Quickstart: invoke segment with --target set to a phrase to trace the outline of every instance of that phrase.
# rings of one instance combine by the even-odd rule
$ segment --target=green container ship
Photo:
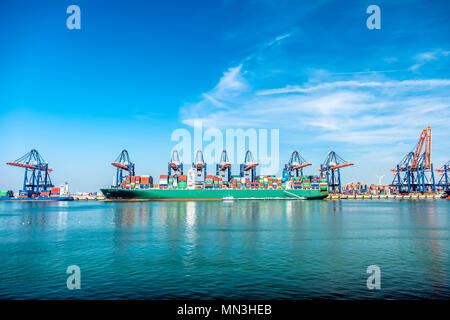
[[[211,201],[234,200],[264,200],[289,199],[291,200],[300,199],[304,200],[309,199],[322,199],[328,196],[328,192],[325,188],[311,189],[234,189],[230,188],[214,189],[158,189],[154,188],[148,189],[134,189],[109,188],[101,190],[107,201]]]

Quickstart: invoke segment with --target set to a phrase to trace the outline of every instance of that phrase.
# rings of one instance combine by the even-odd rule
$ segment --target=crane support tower
[[[311,163],[307,163],[305,159],[297,152],[299,151],[293,151],[290,157],[289,161],[285,166],[284,170],[283,171],[283,177],[290,179],[295,173],[295,177],[298,177],[303,175],[303,168],[312,165]]]
[[[330,193],[342,193],[341,184],[341,178],[340,169],[346,167],[354,165],[354,163],[350,163],[346,161],[339,156],[333,151],[330,151],[327,156],[325,160],[321,165],[319,171],[322,177],[326,175]]]
[[[172,153],[170,162],[168,164],[168,175],[171,176],[172,174],[177,175],[183,175],[183,164],[181,161],[177,150],[173,150]]]
[[[126,171],[130,177],[135,175],[135,163],[131,161],[127,150],[123,149],[121,152],[114,162],[111,163],[111,165],[117,168],[116,173],[116,178],[114,187],[119,187],[122,181],[124,175],[124,171]]]
[[[201,150],[198,150],[194,161],[192,164],[192,168],[196,171],[196,175],[199,177],[201,177],[203,172],[203,176],[204,180],[206,180],[207,170],[207,165],[205,161],[204,160],[203,154]]]
[[[255,183],[256,179],[256,168],[259,164],[254,159],[252,154],[250,150],[247,150],[245,156],[244,161],[245,162],[240,165],[240,176],[243,177],[248,176],[250,173],[250,181]]]
[[[31,196],[33,194],[37,194],[37,195],[41,192],[46,191],[53,186],[49,175],[52,170],[42,157],[37,150],[33,149],[23,156],[16,160],[12,162],[8,162],[5,164],[12,166],[18,167],[25,168],[23,187],[20,193],[27,193],[27,196]]]
[[[432,131],[431,127],[428,127],[423,130],[416,146],[393,168],[390,170],[394,173],[394,177],[391,186],[395,187],[399,193],[419,193],[436,192],[436,186],[433,168],[431,161]]]
[[[216,175],[227,176],[227,183],[231,183],[231,163],[229,160],[226,150],[223,150],[220,157],[220,161],[216,166]]]
[[[448,162],[441,167],[441,168],[435,170],[440,174],[440,178],[438,183],[437,186],[448,193],[450,192],[450,161],[448,161]]]

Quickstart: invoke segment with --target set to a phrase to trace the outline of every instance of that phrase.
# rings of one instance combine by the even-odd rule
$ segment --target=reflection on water
[[[426,266],[424,276],[430,279],[430,286],[438,295],[446,285],[445,282],[446,275],[443,267],[444,257],[439,240],[442,234],[442,229],[439,225],[437,219],[436,207],[432,201],[426,208],[421,207],[417,200],[409,203],[412,220],[411,220],[415,227],[411,229],[412,235],[417,241],[417,247],[421,249],[416,255],[418,260],[422,265]]]
[[[71,202],[47,203],[0,203],[0,255],[2,262],[0,273],[0,298],[125,298],[296,298],[450,298],[449,270],[450,206],[448,201],[381,201],[237,201],[215,202],[147,202],[125,203]],[[83,273],[83,287],[90,289],[75,293],[65,288],[65,268],[71,264],[79,264]],[[365,285],[367,265],[379,265],[382,271],[382,291],[368,291]]]

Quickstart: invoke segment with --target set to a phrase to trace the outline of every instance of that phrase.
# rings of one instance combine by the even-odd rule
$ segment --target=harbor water
[[[450,298],[450,200],[389,200],[367,201],[348,200],[334,201],[321,200],[307,201],[286,201],[163,202],[132,202],[126,203],[80,201],[70,202],[0,203],[0,299],[248,299],[309,299],[313,298],[348,299],[395,299]],[[66,283],[68,276],[66,269],[74,264],[81,269],[80,289],[69,290]],[[377,265],[381,270],[380,289],[369,290],[367,286],[367,267]]]

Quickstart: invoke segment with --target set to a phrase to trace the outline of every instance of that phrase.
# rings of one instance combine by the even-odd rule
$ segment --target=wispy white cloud
[[[242,69],[242,64],[235,67],[229,69],[224,73],[216,87],[212,90],[209,96],[214,96],[218,98],[223,98],[225,94],[229,94],[235,92],[239,92],[244,90],[248,87],[246,82],[243,76]]]
[[[292,36],[296,32],[295,30],[288,33],[277,36],[272,39],[268,41],[263,42],[257,45],[257,46],[253,51],[253,52],[244,58],[242,62],[247,63],[255,59],[260,59],[265,55],[272,49],[276,48],[286,39]]]
[[[428,63],[432,61],[447,57],[450,53],[450,51],[439,48],[432,51],[424,52],[417,54],[413,59],[417,62],[416,63],[412,65],[409,69],[416,72],[423,66]]]
[[[349,88],[354,87],[362,88],[360,87],[375,88],[400,88],[415,87],[421,89],[430,89],[441,86],[450,86],[450,79],[424,79],[422,80],[414,80],[392,81],[361,81],[355,80],[330,82],[307,86],[287,86],[283,88],[268,89],[257,92],[258,95],[282,94],[287,93],[307,93],[320,90],[329,90],[346,87]]]
[[[217,85],[211,90],[202,94],[202,99],[196,103],[186,104],[179,110],[182,118],[182,122],[189,125],[193,125],[195,119],[202,119],[205,125],[213,126],[216,121],[216,117],[222,114],[233,112],[234,103],[239,100],[242,95],[249,90],[249,85],[244,77],[245,71],[242,70],[242,64],[239,65],[231,68],[224,72]]]
[[[297,145],[345,150],[353,155],[352,161],[369,163],[380,166],[378,170],[389,170],[388,165],[392,165],[414,146],[422,129],[430,124],[439,135],[440,143],[434,144],[434,148],[443,149],[446,141],[450,141],[448,126],[450,119],[450,78],[418,78],[417,73],[409,71],[399,79],[388,73],[356,72],[344,75],[334,75],[323,68],[317,72],[311,72],[312,76],[296,84],[267,88],[257,87],[261,83],[253,78],[254,70],[246,70],[250,66],[245,62],[227,70],[213,89],[203,94],[198,102],[184,105],[180,113],[183,124],[192,125],[195,119],[202,119],[204,127],[225,128],[279,128],[284,142],[290,145]],[[422,60],[427,62],[433,60],[431,55],[424,54],[413,57],[417,61]],[[443,57],[446,51],[440,51],[437,55]]]
[[[382,144],[394,144],[410,139],[414,139],[421,128],[428,125],[445,128],[450,118],[450,79],[424,79],[369,81],[360,79],[291,86],[280,88],[261,90],[251,90],[245,79],[241,65],[225,73],[217,86],[198,103],[183,106],[182,116],[184,124],[192,124],[195,119],[202,119],[205,126],[219,127],[268,127],[279,128],[288,132],[295,132],[300,127],[307,130],[309,139],[315,140],[365,145]],[[223,102],[217,102],[218,91]],[[222,107],[225,102],[228,108]]]

